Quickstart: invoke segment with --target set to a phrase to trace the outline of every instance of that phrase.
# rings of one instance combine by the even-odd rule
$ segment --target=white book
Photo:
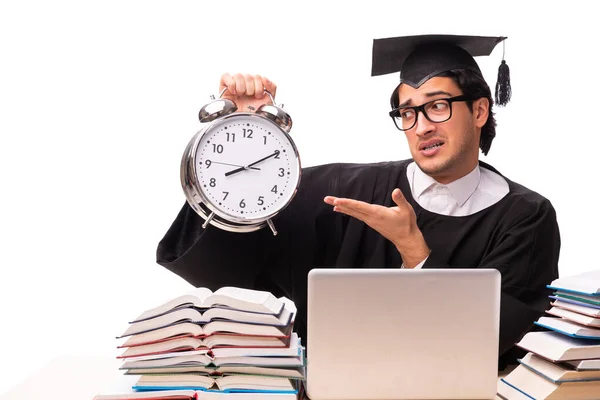
[[[221,320],[215,320],[204,325],[198,325],[200,333],[200,335],[207,336],[219,333],[233,333],[243,335],[249,335],[272,336],[277,337],[286,336],[291,329],[291,324],[281,327],[269,325],[259,325],[246,323]],[[189,322],[189,320],[179,319],[178,314],[174,317],[169,314],[165,314],[155,319],[133,324],[118,338],[150,332],[154,330],[176,325],[182,321]],[[185,310],[193,311],[191,308]]]
[[[526,350],[537,354],[547,359],[554,361],[564,361],[590,359],[596,359],[600,358],[600,342],[594,340],[573,338],[554,331],[543,331],[539,332],[528,332],[516,345]]]
[[[217,375],[240,374],[251,375],[274,376],[285,377],[293,379],[299,379],[304,380],[306,376],[305,367],[291,368],[276,368],[249,366],[223,366],[218,368],[201,366],[189,366],[187,367],[172,367],[162,368],[132,369],[128,370],[124,373],[131,375],[171,374],[187,374],[192,373],[208,375]]]
[[[142,332],[170,325],[174,323],[184,321],[204,325],[216,320],[224,320],[236,322],[277,326],[286,326],[292,321],[292,315],[289,310],[284,307],[282,311],[276,315],[257,313],[251,313],[232,309],[222,308],[213,308],[205,310],[189,307],[181,307],[170,310],[158,316],[151,318],[132,322],[122,336],[126,336],[136,332]]]
[[[524,394],[515,388],[510,385],[502,379],[498,381],[497,392],[498,396],[505,400],[532,400],[530,397]]]
[[[93,400],[135,400],[139,399],[154,400],[297,400],[297,395],[292,393],[230,393],[183,390],[151,391],[135,391],[132,389],[129,391],[121,391],[116,394],[100,394],[94,397]]]
[[[589,359],[587,360],[579,360],[567,361],[567,363],[571,365],[577,370],[599,370],[600,372],[600,359]]]
[[[282,357],[291,356],[289,357],[297,356],[300,352],[300,340],[296,333],[292,333],[289,347],[254,348],[246,347],[229,347],[209,349],[205,348],[187,351],[179,351],[140,355],[127,357],[127,360],[132,361],[155,360],[155,359],[172,358],[199,355],[205,355],[210,358],[217,358],[221,359],[230,357],[249,356],[273,356]]]
[[[232,335],[214,335],[206,338],[182,337],[146,344],[129,347],[117,358],[123,358],[172,352],[190,351],[206,349],[213,349],[219,347],[268,347],[272,348],[276,347],[280,348],[287,347],[285,342],[281,339],[273,337],[246,336]]]
[[[538,356],[533,353],[529,352],[519,362],[540,375],[556,383],[567,382],[590,381],[594,380],[596,381],[600,380],[600,370],[584,371],[578,371],[572,366],[566,363],[557,364],[544,359]]]
[[[534,372],[522,365],[518,366],[502,380],[534,399],[561,400],[597,400],[600,392],[600,381],[569,382],[561,383],[555,383]]]
[[[600,329],[591,327],[588,327],[571,322],[563,318],[541,317],[536,322],[537,325],[568,335],[576,337],[600,339]]]
[[[216,306],[223,306],[243,311],[276,315],[280,313],[284,306],[284,302],[273,296],[270,292],[253,290],[234,287],[223,287],[213,292],[207,288],[199,287],[183,295],[170,300],[152,309],[147,310],[134,320],[139,321],[155,317],[165,313],[173,309],[184,306],[194,306],[200,308],[210,308]]]
[[[593,308],[575,304],[570,303],[558,300],[556,300],[550,305],[557,307],[579,313],[584,315],[591,316],[596,318],[600,317],[600,309]]]
[[[130,375],[126,375],[117,380],[111,387],[94,397],[93,400],[135,400],[139,399],[154,400],[255,400],[297,400],[297,395],[292,393],[231,393],[185,390],[138,391],[136,391],[132,388],[141,376]]]
[[[549,314],[554,316],[563,318],[574,322],[583,325],[591,327],[600,328],[600,318],[593,317],[557,307],[553,307],[545,312]]]
[[[265,336],[250,335],[238,333],[216,332],[206,335],[202,326],[188,322],[183,322],[157,329],[129,336],[118,348],[120,348],[150,344],[185,337],[190,337],[201,338],[208,348],[225,343],[238,342],[247,338],[257,338],[266,339]],[[282,331],[280,335],[268,337],[269,341],[274,340],[279,340],[288,343],[290,333],[284,334]]]
[[[593,295],[600,295],[600,269],[576,275],[558,278],[551,282],[548,286],[553,289],[578,292]]]
[[[220,357],[212,358],[205,354],[182,355],[163,358],[127,361],[119,368],[128,370],[135,369],[182,367],[199,366],[213,366],[217,367],[226,366],[250,366],[273,367],[305,367],[304,350],[300,347],[299,354],[293,357],[285,356],[252,356]]]
[[[297,392],[288,378],[259,376],[251,375],[233,375],[218,377],[213,377],[202,375],[187,374],[183,375],[144,375],[140,376],[133,389],[144,390],[149,390],[179,388],[183,387],[200,389],[221,391],[242,390],[269,391],[275,391],[295,393]]]
[[[569,299],[570,298],[574,300],[581,301],[585,303],[586,302],[593,305],[600,305],[600,295],[593,295],[576,292],[567,291],[561,290],[557,290],[554,292],[554,296],[561,297]]]

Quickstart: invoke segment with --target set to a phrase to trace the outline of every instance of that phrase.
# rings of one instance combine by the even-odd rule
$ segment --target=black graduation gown
[[[305,168],[297,194],[289,206],[273,219],[279,235],[273,236],[269,228],[251,233],[231,233],[211,226],[205,230],[200,226],[204,222],[186,203],[158,246],[157,262],[197,287],[204,286],[213,289],[228,285],[266,290],[278,296],[285,295],[296,303],[298,312],[296,329],[302,338],[306,338],[307,274],[314,267],[398,268],[403,264],[400,255],[389,241],[361,221],[333,211],[322,199],[327,195],[356,199],[375,204],[392,206],[391,192],[398,186],[417,214],[417,223],[431,251],[423,268],[497,268],[502,276],[500,339],[501,366],[515,360],[514,345],[549,305],[549,291],[545,286],[558,276],[560,238],[555,212],[550,202],[540,195],[508,179],[509,193],[497,203],[472,215],[459,217],[444,216],[425,210],[413,199],[406,174],[406,167],[412,160],[369,164],[331,164]],[[498,172],[487,164],[480,162],[482,167]]]

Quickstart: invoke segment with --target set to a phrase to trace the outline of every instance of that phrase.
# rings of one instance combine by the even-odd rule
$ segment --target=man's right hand
[[[221,76],[219,87],[219,94],[224,88],[228,88],[223,94],[222,98],[230,99],[236,103],[239,112],[252,112],[259,108],[262,104],[271,104],[271,100],[269,96],[264,93],[265,88],[275,99],[276,91],[276,85],[268,79],[262,76],[258,75],[243,74],[239,73],[232,75],[226,73]]]

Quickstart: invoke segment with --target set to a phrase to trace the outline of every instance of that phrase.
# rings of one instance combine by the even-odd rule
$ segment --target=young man
[[[411,160],[370,164],[329,164],[304,169],[298,193],[290,205],[274,219],[280,233],[274,237],[268,229],[246,234],[226,232],[213,227],[202,229],[203,220],[186,204],[157,248],[157,262],[195,285],[213,288],[230,285],[267,290],[293,299],[298,307],[297,330],[304,339],[306,330],[307,273],[317,267],[464,268],[497,268],[502,274],[500,346],[501,364],[514,361],[513,346],[548,306],[548,292],[545,286],[558,276],[560,238],[554,208],[544,197],[502,176],[497,170],[478,160],[479,147],[486,155],[495,135],[492,95],[472,55],[488,54],[502,38],[439,36],[418,36],[374,41],[373,74],[401,71],[400,83],[392,94],[390,114],[397,128],[405,133],[412,156]],[[264,103],[263,88],[275,93],[276,85],[262,77],[224,74],[220,83],[242,111]]]

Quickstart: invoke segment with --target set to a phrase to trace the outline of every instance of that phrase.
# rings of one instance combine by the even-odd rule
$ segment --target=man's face
[[[473,101],[473,113],[465,101],[451,103],[452,115],[448,121],[437,123],[429,121],[422,112],[418,112],[416,125],[405,132],[410,149],[411,155],[421,170],[441,183],[449,183],[467,174],[477,165],[479,150],[480,132],[487,119],[488,111],[488,100],[484,98]],[[405,84],[401,85],[399,89],[399,105],[404,106],[417,106],[433,100],[454,97],[463,94],[456,83],[449,77],[435,77],[430,79],[417,89]]]

